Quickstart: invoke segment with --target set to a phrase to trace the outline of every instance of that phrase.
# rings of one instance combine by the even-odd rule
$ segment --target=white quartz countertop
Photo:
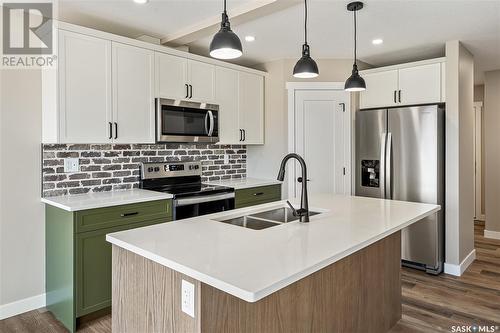
[[[321,195],[309,197],[310,210],[324,212],[310,218],[310,223],[291,222],[262,230],[253,230],[213,220],[227,217],[238,216],[250,212],[260,212],[286,205],[285,201],[277,202],[220,213],[208,215],[109,234],[105,237],[109,242],[249,302],[255,302],[319,270],[438,211],[440,207],[435,205],[346,196]]]
[[[170,194],[140,189],[132,189],[130,190],[114,191],[73,195],[69,196],[49,197],[40,199],[43,203],[57,207],[71,212],[97,208],[102,208],[137,203],[167,199],[174,197]]]
[[[211,185],[215,185],[231,187],[237,190],[242,189],[256,187],[272,185],[279,185],[283,183],[279,181],[271,179],[244,178],[243,178],[239,179],[230,179],[226,180],[212,181],[204,182],[204,184]]]

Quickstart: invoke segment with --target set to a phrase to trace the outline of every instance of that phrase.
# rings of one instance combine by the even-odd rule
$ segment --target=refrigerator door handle
[[[387,133],[386,142],[386,154],[385,169],[384,174],[385,182],[386,196],[384,196],[388,199],[393,199],[392,182],[392,133],[388,132],[390,133]]]
[[[380,188],[381,194],[381,198],[384,199],[386,198],[386,192],[385,188],[386,184],[385,172],[386,168],[386,150],[387,136],[387,132],[386,134],[385,132],[381,134],[381,147],[380,149],[381,153],[380,158],[379,179]]]

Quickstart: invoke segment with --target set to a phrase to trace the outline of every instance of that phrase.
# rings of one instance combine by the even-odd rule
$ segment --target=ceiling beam
[[[244,23],[260,17],[265,16],[295,5],[301,2],[301,0],[257,0],[255,1],[251,1],[245,4],[229,10],[228,11],[232,25],[236,25]],[[200,39],[217,32],[220,28],[221,16],[219,15],[208,18],[197,23],[179,30],[162,38],[161,43],[165,45],[172,46],[186,45]]]

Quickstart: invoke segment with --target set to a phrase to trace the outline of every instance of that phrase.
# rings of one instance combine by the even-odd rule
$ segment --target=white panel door
[[[239,128],[243,130],[243,144],[264,144],[264,77],[257,75],[243,72],[239,72]]]
[[[154,52],[150,50],[140,48],[118,43],[113,43],[112,47],[113,91],[113,117],[114,125],[113,138],[114,142],[123,143],[155,143],[155,125],[154,102]]]
[[[433,64],[423,65],[419,66],[399,69],[399,89],[401,92],[401,98],[400,103],[403,105],[408,105],[428,103],[436,103],[441,102],[441,63],[437,63]]]
[[[110,141],[110,133],[109,124],[112,120],[111,66],[111,42],[109,41],[85,35],[59,30],[59,91],[60,139],[61,143],[105,143]]]
[[[188,98],[188,94],[187,59],[185,58],[171,55],[157,52],[155,52],[155,56],[156,64],[155,68],[156,74],[156,97],[178,99],[182,99],[184,100]]]
[[[300,90],[295,93],[295,151],[305,159],[308,170],[308,193],[351,194],[350,167],[350,148],[351,144],[350,135],[350,94],[340,90]],[[300,184],[294,181],[295,195],[299,196],[301,191]],[[294,180],[301,176],[301,168],[296,166]]]
[[[366,108],[385,107],[395,105],[397,104],[396,93],[398,89],[398,70],[391,70],[389,71],[379,72],[373,73],[361,74],[366,83],[367,89],[360,93],[360,108]]]
[[[189,60],[188,63],[188,68],[189,78],[188,82],[191,86],[190,89],[191,89],[189,98],[201,102],[213,102],[215,99],[215,66],[211,64],[205,63],[199,61]]]
[[[235,144],[240,143],[240,134],[238,114],[238,72],[234,70],[221,67],[216,67],[216,102],[219,106],[219,143],[224,144]]]

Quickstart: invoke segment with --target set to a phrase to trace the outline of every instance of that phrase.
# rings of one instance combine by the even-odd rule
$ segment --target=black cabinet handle
[[[240,133],[240,137],[239,141],[241,142],[243,139],[242,129],[239,129]]]
[[[399,94],[397,95],[399,95],[398,100],[399,98],[399,103],[403,102],[402,101],[401,98],[401,90],[399,90]]]
[[[190,89],[190,93],[189,98],[192,98],[193,96],[193,86],[191,85],[189,85]]]
[[[129,213],[123,213],[122,212],[121,217],[127,217],[134,216],[139,214],[139,212],[133,212]]]
[[[243,140],[241,141],[246,141],[246,130],[245,129],[241,130],[243,131]]]
[[[186,90],[186,94],[185,98],[189,98],[189,85],[187,84],[185,84]]]
[[[118,135],[118,126],[117,122],[114,123],[115,127],[115,135],[114,139],[117,139]]]
[[[264,192],[259,192],[252,194],[255,196],[259,196],[264,195]]]
[[[113,129],[112,125],[113,126],[112,122],[109,122],[109,139],[112,139],[113,137]]]
[[[398,91],[394,90],[394,103],[397,103],[397,92]]]

